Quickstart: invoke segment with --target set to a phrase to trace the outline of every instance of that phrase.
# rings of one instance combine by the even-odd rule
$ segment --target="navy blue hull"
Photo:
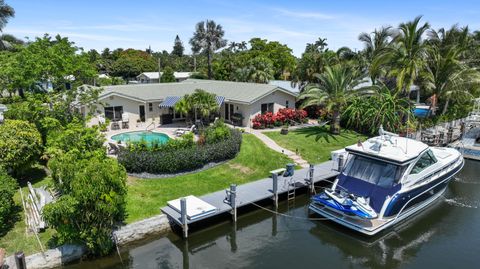
[[[400,212],[407,202],[409,202],[407,206],[402,210],[404,211],[420,203],[441,192],[446,188],[453,177],[456,174],[462,169],[462,164],[453,170],[433,181],[421,187],[417,188],[405,193],[397,194],[390,202],[384,214],[385,218],[386,217],[394,216]],[[418,195],[423,192],[425,192],[410,202],[411,198]]]

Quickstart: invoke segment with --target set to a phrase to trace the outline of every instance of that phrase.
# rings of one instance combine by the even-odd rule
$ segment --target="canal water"
[[[277,215],[261,209],[255,210],[240,216],[236,226],[229,221],[195,231],[184,241],[174,232],[163,238],[152,239],[137,246],[122,250],[121,258],[116,254],[102,259],[70,265],[67,269],[94,268],[116,269],[123,268],[305,268],[309,267],[338,268],[480,268],[480,162],[466,160],[465,167],[450,184],[443,197],[424,212],[393,230],[372,238],[360,236],[328,221],[307,219],[321,217],[313,215],[308,216],[307,206],[309,197],[298,194],[294,202],[280,204],[279,212],[286,215]]]

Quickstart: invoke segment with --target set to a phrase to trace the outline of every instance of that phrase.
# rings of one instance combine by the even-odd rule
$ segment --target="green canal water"
[[[295,218],[275,215],[263,210],[254,210],[241,215],[236,226],[227,220],[192,232],[187,240],[181,239],[175,232],[161,238],[152,238],[148,241],[121,251],[121,260],[117,254],[102,259],[70,265],[67,269],[94,268],[116,269],[121,268],[307,268],[311,267],[322,268],[480,268],[480,162],[466,161],[465,167],[450,184],[443,197],[424,212],[393,230],[372,238],[363,237],[348,231],[328,221],[314,220],[306,220],[308,197],[304,195],[298,195],[294,203],[281,203],[279,211]]]

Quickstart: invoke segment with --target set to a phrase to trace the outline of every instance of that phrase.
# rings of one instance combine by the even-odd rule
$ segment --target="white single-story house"
[[[138,122],[153,122],[164,124],[185,119],[184,115],[177,113],[174,108],[175,103],[186,94],[191,94],[197,89],[202,89],[216,95],[216,100],[219,105],[218,116],[222,118],[227,122],[232,122],[236,116],[241,115],[242,121],[235,123],[242,126],[250,126],[254,116],[260,113],[271,112],[275,113],[282,108],[295,108],[297,94],[280,87],[274,85],[251,83],[189,79],[182,82],[150,84],[133,84],[109,86],[105,86],[99,97],[99,104],[96,113],[101,114],[111,120],[119,120],[124,112],[128,112],[130,124]],[[90,124],[96,124],[95,117]]]
[[[163,75],[163,72],[146,72],[142,73],[136,77],[138,82],[141,83],[159,83],[160,81],[160,76]],[[190,77],[192,73],[190,72],[174,72],[174,76],[176,80],[176,82],[180,82],[185,80],[189,78]]]

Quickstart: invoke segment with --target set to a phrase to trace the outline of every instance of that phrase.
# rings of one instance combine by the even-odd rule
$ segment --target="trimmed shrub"
[[[120,150],[117,160],[125,167],[127,171],[136,173],[145,172],[158,174],[165,173],[174,173],[194,170],[202,167],[206,164],[213,162],[218,162],[234,158],[240,149],[242,138],[241,133],[237,130],[230,130],[230,136],[216,143],[207,143],[203,145],[196,145],[192,147],[182,148],[178,148],[174,150],[150,150],[146,149],[140,150],[130,147]]]
[[[85,246],[93,255],[107,255],[114,245],[111,236],[114,226],[124,220],[127,188],[126,183],[126,171],[115,159],[100,157],[79,160],[75,160],[75,152],[72,151],[64,155],[58,156],[51,160],[56,165],[50,165],[56,189],[62,192],[62,196],[56,201],[45,206],[43,213],[45,219],[57,232],[58,243],[79,243]]]
[[[41,152],[42,146],[42,142],[40,134],[34,125],[26,121],[18,120],[7,120],[2,124],[0,126],[0,163],[14,175],[22,174],[21,172],[30,167],[38,158]]]
[[[13,198],[14,195],[18,186],[16,180],[8,175],[0,166],[0,236],[5,233],[9,225],[9,221],[12,217],[11,215],[15,205]]]

